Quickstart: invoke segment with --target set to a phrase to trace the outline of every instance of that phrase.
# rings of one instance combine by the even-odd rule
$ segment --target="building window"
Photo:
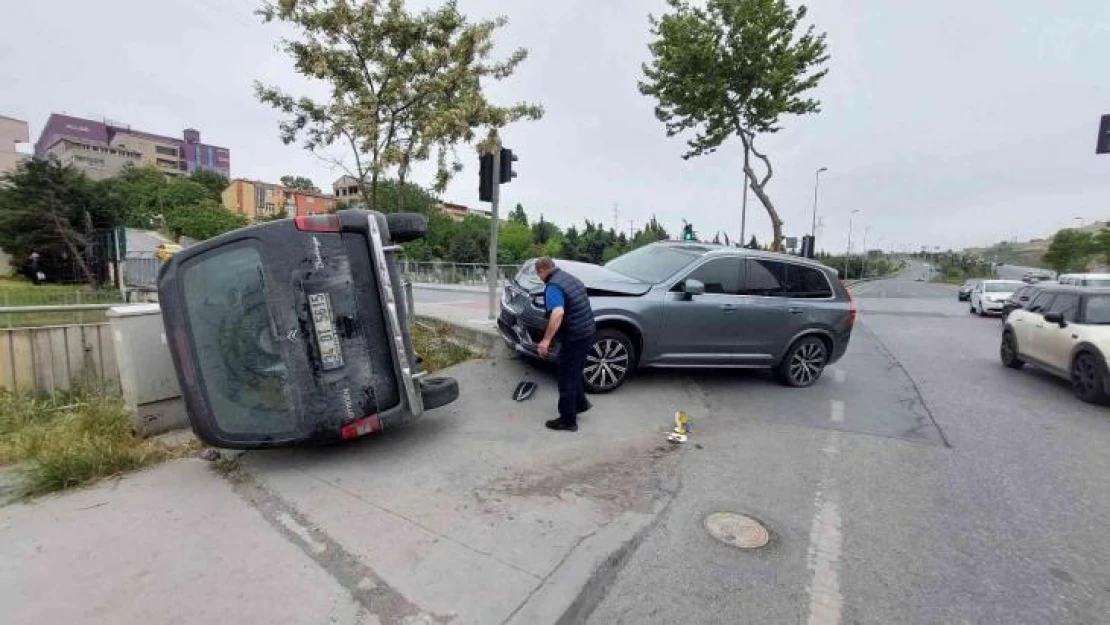
[[[177,157],[178,153],[177,149],[172,147],[159,146],[155,146],[156,153],[163,155]]]
[[[176,161],[175,161],[160,158],[156,160],[157,164],[162,167],[166,167],[170,168],[177,169],[177,165]]]

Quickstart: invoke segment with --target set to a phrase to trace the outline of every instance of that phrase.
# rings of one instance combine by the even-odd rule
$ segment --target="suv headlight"
[[[516,314],[523,312],[526,297],[511,287],[504,287],[502,298],[502,306]]]

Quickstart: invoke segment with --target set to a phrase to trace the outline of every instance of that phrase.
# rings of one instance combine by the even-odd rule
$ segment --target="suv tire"
[[[428,221],[424,215],[417,213],[391,213],[385,215],[391,241],[395,243],[403,243],[417,240],[424,237],[427,231]]]
[[[1000,358],[1003,365],[1009,368],[1016,369],[1021,369],[1025,363],[1020,356],[1016,339],[1012,330],[1005,330],[1002,337],[1000,349]]]
[[[587,358],[583,372],[583,382],[585,391],[594,394],[608,393],[620,387],[633,371],[635,360],[635,349],[633,343],[625,333],[612,328],[605,328],[596,332],[593,341],[587,351]]]
[[[776,376],[780,382],[787,386],[799,388],[811,386],[819,379],[829,358],[829,349],[823,340],[814,336],[807,336],[799,339],[787,350],[786,354],[776,369]]]
[[[1073,392],[1076,397],[1085,402],[1096,404],[1106,404],[1108,399],[1104,386],[1104,375],[1096,355],[1087,351],[1079,353],[1074,359],[1071,367],[1070,378]]]

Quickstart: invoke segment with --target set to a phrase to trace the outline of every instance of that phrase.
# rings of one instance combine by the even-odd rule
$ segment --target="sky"
[[[1099,116],[1110,113],[1110,3],[1103,0],[933,0],[924,3],[881,0],[812,0],[807,21],[828,34],[829,74],[812,94],[823,103],[820,115],[782,118],[782,132],[758,140],[776,168],[769,190],[791,235],[801,236],[811,229],[816,169],[825,166],[817,196],[818,248],[842,253],[851,234],[853,248],[903,249],[962,247],[1046,236],[1063,227],[1110,218],[1110,155],[1094,155]],[[494,102],[531,101],[546,107],[543,120],[512,125],[501,136],[519,157],[517,179],[502,188],[503,206],[522,204],[533,220],[540,215],[565,227],[589,219],[626,230],[656,216],[676,237],[685,218],[705,239],[720,231],[739,238],[743,192],[742,150],[736,142],[711,155],[683,161],[684,140],[668,137],[652,112],[654,103],[636,89],[650,38],[648,14],[665,12],[665,0],[561,0],[556,3],[459,0],[461,11],[476,19],[505,15],[511,22],[495,36],[502,55],[521,45],[531,53],[513,77],[486,87]],[[290,32],[252,16],[252,0],[133,0],[8,2],[3,9],[5,28],[0,40],[0,114],[29,121],[34,140],[51,112],[119,121],[140,129],[176,136],[187,126],[200,129],[203,141],[230,148],[232,176],[275,181],[284,174],[307,175],[325,189],[342,173],[317,157],[278,139],[279,115],[253,98],[252,81],[278,84],[295,93],[321,94],[320,86],[303,81],[276,43]],[[477,156],[471,146],[459,146],[465,167],[441,198],[477,207]],[[746,231],[766,243],[771,221],[750,194]],[[408,0],[412,7],[427,6],[431,0]]]

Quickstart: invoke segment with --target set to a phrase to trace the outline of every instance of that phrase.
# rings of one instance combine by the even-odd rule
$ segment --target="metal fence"
[[[129,255],[124,262],[123,276],[125,285],[130,288],[153,290],[157,288],[157,280],[160,264],[156,257],[150,256]]]
[[[0,330],[0,388],[12,391],[27,391],[41,393],[52,393],[81,385],[95,384],[118,388],[119,376],[114,343],[108,323],[91,324],[17,328]]]
[[[483,285],[488,283],[489,265],[442,262],[420,262],[401,260],[400,265],[405,278],[414,283],[428,283],[462,285]],[[520,269],[520,264],[498,266],[498,281],[512,278]]]

